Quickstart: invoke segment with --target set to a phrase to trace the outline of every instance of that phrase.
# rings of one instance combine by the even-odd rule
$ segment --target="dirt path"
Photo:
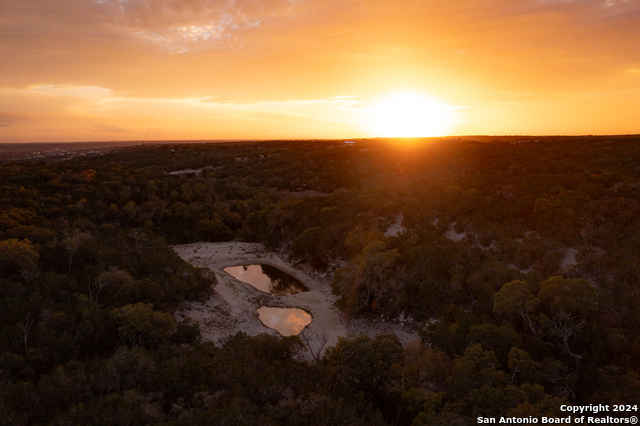
[[[576,257],[578,253],[579,253],[577,249],[569,248],[565,250],[565,255],[561,264],[561,268],[565,271],[567,271],[572,267],[577,265],[577,259]]]
[[[397,235],[405,231],[405,229],[402,225],[403,217],[403,213],[400,213],[396,218],[396,220],[384,233],[385,236],[389,237]]]
[[[415,325],[405,321],[385,322],[381,320],[365,320],[347,321],[335,306],[336,297],[332,294],[330,286],[331,276],[327,274],[319,274],[314,270],[295,267],[285,260],[277,253],[266,251],[262,245],[254,243],[227,242],[223,243],[192,243],[172,247],[181,258],[195,266],[209,268],[214,272],[217,282],[212,295],[205,303],[192,302],[176,313],[177,320],[189,317],[200,323],[203,338],[210,341],[219,342],[238,332],[244,332],[250,335],[265,333],[277,335],[276,331],[264,326],[258,318],[257,310],[260,306],[301,308],[311,313],[313,320],[303,333],[309,344],[315,351],[325,343],[325,348],[335,345],[339,336],[366,334],[372,336],[381,333],[395,333],[405,345],[418,337]],[[269,264],[286,272],[305,284],[310,291],[288,296],[277,296],[261,292],[250,285],[242,282],[222,271],[225,267],[257,263]]]

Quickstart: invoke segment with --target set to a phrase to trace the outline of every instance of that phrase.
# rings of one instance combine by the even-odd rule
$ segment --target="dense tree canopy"
[[[640,145],[635,137],[561,137],[482,143],[464,139],[405,141],[363,140],[350,147],[338,141],[280,141],[248,143],[143,145],[62,162],[17,162],[0,164],[0,424],[21,425],[44,424],[202,424],[451,425],[476,424],[475,417],[560,415],[561,404],[638,404],[640,392]],[[332,288],[346,317],[409,318],[421,324],[421,339],[403,348],[394,335],[343,337],[312,365],[298,356],[306,348],[298,338],[232,336],[221,345],[201,341],[198,325],[189,321],[176,322],[172,314],[185,300],[204,300],[211,292],[212,274],[183,262],[168,245],[199,241],[235,240],[259,242],[332,275]],[[398,220],[402,227],[390,233]]]

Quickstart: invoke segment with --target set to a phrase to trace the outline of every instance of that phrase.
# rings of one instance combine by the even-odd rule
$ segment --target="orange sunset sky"
[[[640,134],[640,0],[137,0],[1,0],[0,5],[0,142],[117,140],[328,138],[486,134]]]

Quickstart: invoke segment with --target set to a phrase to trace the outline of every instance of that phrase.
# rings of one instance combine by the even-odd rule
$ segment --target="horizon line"
[[[296,141],[316,141],[363,140],[426,139],[450,139],[473,138],[542,138],[569,137],[640,137],[640,133],[633,133],[629,134],[547,134],[543,135],[521,134],[505,134],[501,135],[481,134],[439,136],[391,137],[321,138],[272,138],[268,139],[250,138],[226,139],[188,139],[136,140],[98,140],[76,141],[43,141],[23,142],[19,141],[13,142],[0,142],[0,146],[7,145],[52,144],[81,144],[102,143],[125,144],[177,144],[200,143],[255,142]]]

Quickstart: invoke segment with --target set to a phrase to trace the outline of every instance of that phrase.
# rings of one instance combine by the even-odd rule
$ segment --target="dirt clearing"
[[[334,346],[340,336],[366,334],[372,336],[381,333],[395,333],[405,345],[418,337],[416,324],[410,321],[356,320],[348,321],[335,306],[336,297],[332,294],[330,286],[331,278],[330,274],[321,274],[309,268],[295,266],[288,262],[278,253],[266,251],[262,244],[234,242],[216,243],[206,243],[202,242],[174,246],[172,247],[181,258],[195,266],[209,268],[215,273],[216,282],[212,296],[204,302],[191,302],[176,312],[177,319],[181,320],[188,317],[200,323],[203,339],[219,343],[240,331],[250,335],[264,333],[279,335],[276,331],[264,326],[258,318],[257,310],[262,306],[301,308],[312,314],[313,320],[304,331],[304,336],[312,347],[318,348],[325,342],[325,347]],[[225,267],[250,264],[269,264],[291,275],[303,283],[310,291],[288,296],[278,296],[261,292],[250,285],[239,281],[223,271]]]

